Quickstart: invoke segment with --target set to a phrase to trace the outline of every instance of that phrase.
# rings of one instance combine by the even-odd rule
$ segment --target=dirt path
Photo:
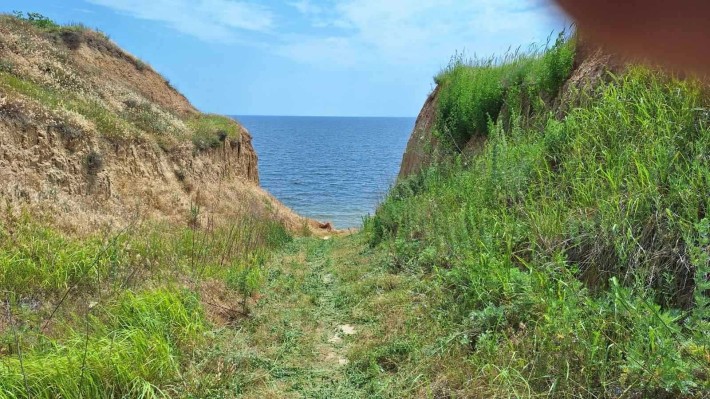
[[[358,277],[358,262],[363,260],[363,256],[353,252],[362,247],[354,243],[354,238],[342,237],[336,239],[324,240],[315,238],[296,241],[283,255],[276,257],[267,268],[266,286],[252,310],[252,317],[240,323],[235,334],[222,350],[233,353],[231,362],[238,368],[241,379],[233,392],[239,397],[278,398],[348,398],[371,397],[358,387],[357,381],[353,379],[353,368],[349,356],[373,327],[362,324],[353,316],[352,295],[344,286]]]
[[[404,376],[410,380],[405,384],[399,382],[398,364],[409,359],[410,345],[399,338],[411,330],[406,320],[417,308],[417,294],[412,291],[415,281],[389,272],[380,252],[369,250],[360,234],[325,240],[321,238],[298,239],[274,257],[266,267],[265,282],[257,303],[252,305],[251,316],[214,331],[210,353],[197,355],[206,359],[199,368],[199,379],[206,384],[199,397],[240,398],[393,398],[422,396],[415,392],[403,393],[401,388],[416,390],[418,383],[410,382],[420,374]]]

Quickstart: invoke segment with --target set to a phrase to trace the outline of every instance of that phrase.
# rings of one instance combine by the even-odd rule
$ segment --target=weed
[[[264,265],[264,256],[259,254],[255,254],[232,265],[227,273],[226,280],[227,286],[238,292],[242,297],[242,310],[245,314],[249,314],[250,310],[248,306],[248,299],[260,289],[264,281],[262,269]]]

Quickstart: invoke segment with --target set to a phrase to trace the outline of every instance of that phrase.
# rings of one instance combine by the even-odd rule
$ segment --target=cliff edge
[[[548,106],[560,117],[581,99],[580,92],[596,87],[603,81],[607,81],[613,74],[617,74],[623,71],[627,64],[624,59],[602,48],[576,36],[572,40],[575,48],[573,61],[570,75],[566,77],[563,85],[552,97],[547,99]],[[398,177],[401,179],[418,173],[429,166],[443,160],[448,153],[437,136],[437,131],[440,127],[441,116],[439,106],[439,102],[444,82],[439,82],[428,96],[418,116],[403,156]],[[481,147],[486,138],[480,135],[475,135],[460,143],[458,150],[466,154],[471,154]],[[497,116],[510,117],[506,104],[502,102],[495,107],[493,119],[497,120]],[[526,119],[533,117],[535,112],[529,103],[526,114],[521,116]],[[500,91],[504,92],[508,89],[502,86]],[[521,100],[530,102],[526,97]]]

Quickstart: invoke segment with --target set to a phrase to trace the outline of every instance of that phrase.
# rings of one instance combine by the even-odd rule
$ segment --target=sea
[[[283,116],[233,116],[252,134],[254,147],[259,157],[258,163],[261,185],[283,203],[301,215],[321,221],[329,221],[338,229],[361,227],[365,216],[372,215],[396,179],[406,144],[415,122],[415,118],[377,117],[305,117]]]

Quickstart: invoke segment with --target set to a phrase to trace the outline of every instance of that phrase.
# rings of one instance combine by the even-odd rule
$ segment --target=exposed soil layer
[[[199,218],[217,223],[232,216],[262,214],[279,218],[293,231],[318,230],[259,187],[257,159],[248,131],[232,119],[201,113],[163,77],[146,64],[122,50],[101,33],[80,27],[41,29],[7,15],[0,18],[0,201],[15,210],[26,209],[52,217],[58,225],[77,231],[88,231],[107,226],[121,226],[133,220],[147,218],[183,223],[199,210]]]

